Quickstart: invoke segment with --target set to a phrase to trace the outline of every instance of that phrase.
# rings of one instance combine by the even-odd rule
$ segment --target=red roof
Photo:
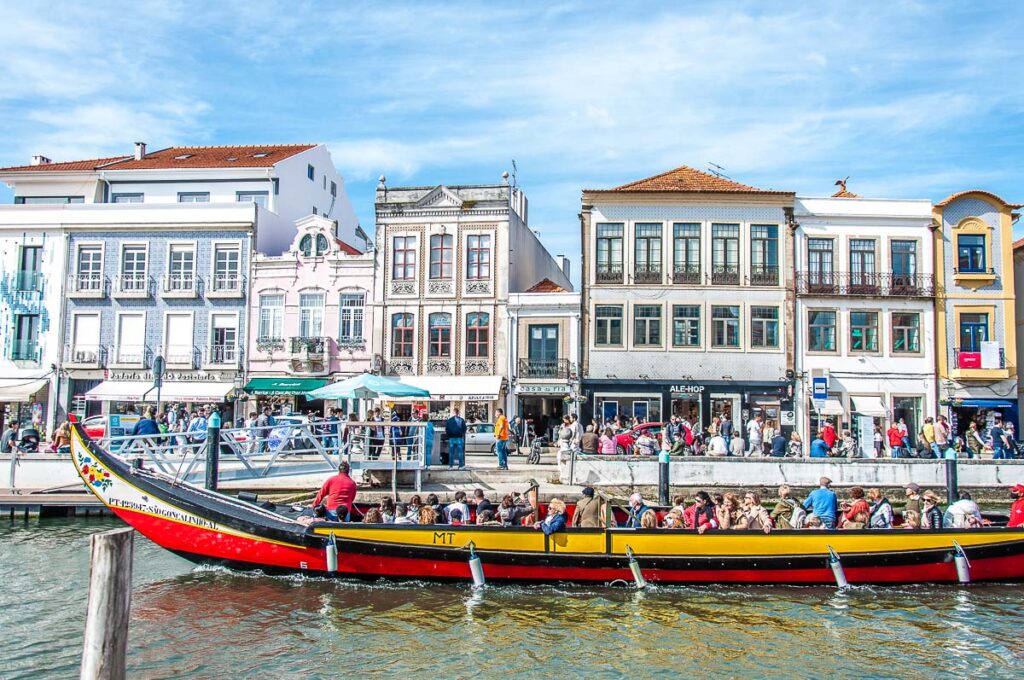
[[[524,292],[530,293],[562,293],[567,292],[565,288],[555,283],[548,278],[545,278]]]
[[[335,240],[338,247],[342,252],[351,255],[359,255],[364,254],[354,247],[348,244],[342,240],[336,238]]]
[[[688,166],[682,166],[657,175],[632,182],[610,189],[586,191],[603,192],[680,192],[703,193],[745,193],[794,195],[795,192],[764,190],[692,168]]]
[[[316,143],[292,145],[203,146],[183,147],[171,147],[147,153],[141,160],[135,160],[133,156],[122,156],[109,158],[0,168],[0,172],[68,171],[159,169],[193,168],[268,167],[294,155],[315,147]]]

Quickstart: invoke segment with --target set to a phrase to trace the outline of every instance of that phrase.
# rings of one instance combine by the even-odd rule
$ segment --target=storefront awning
[[[0,402],[29,402],[31,398],[48,384],[48,379],[28,380],[27,379],[10,379],[0,380]]]
[[[965,407],[982,408],[1010,408],[1015,405],[1013,402],[995,399],[966,399],[959,404]]]
[[[843,415],[844,409],[841,402],[838,398],[829,397],[824,401],[822,405],[817,411],[820,415],[833,416]]]
[[[245,392],[255,395],[301,395],[327,385],[327,379],[301,378],[252,378],[243,388]]]
[[[851,396],[854,412],[862,415],[876,417],[885,417],[887,412],[880,398],[876,396]]]
[[[493,401],[498,399],[503,379],[502,376],[490,375],[486,376],[401,376],[400,381],[430,391],[430,400],[441,401]],[[422,401],[422,398],[403,398],[395,401]]]
[[[230,382],[201,381],[191,382],[177,382],[165,381],[160,389],[160,399],[164,402],[174,401],[197,402],[211,401],[220,403],[235,386]],[[157,392],[151,381],[105,381],[84,394],[86,400],[99,401],[147,401],[156,402]]]

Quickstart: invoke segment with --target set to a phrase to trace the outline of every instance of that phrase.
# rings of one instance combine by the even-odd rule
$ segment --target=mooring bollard
[[[207,447],[206,458],[206,469],[205,484],[206,488],[212,491],[216,491],[218,487],[219,471],[220,439],[221,417],[219,411],[213,411],[210,416],[208,422],[206,443]]]
[[[126,675],[126,655],[131,599],[131,593],[134,529],[125,528],[92,535],[90,541],[91,553],[89,589],[86,624],[80,675],[83,680],[105,679],[123,679]]]
[[[947,504],[952,504],[958,500],[958,480],[957,459],[945,459],[946,475],[947,497]]]
[[[670,480],[670,456],[668,451],[661,451],[659,455],[659,504],[663,506],[668,506],[670,502],[669,494]]]

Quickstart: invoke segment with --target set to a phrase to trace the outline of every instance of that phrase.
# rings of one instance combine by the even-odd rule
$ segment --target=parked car
[[[86,418],[82,421],[82,425],[87,435],[94,440],[102,439],[105,435],[106,429],[106,417],[101,415]]]
[[[496,454],[496,441],[494,424],[490,423],[477,423],[468,426],[465,445],[466,453],[487,453]],[[514,437],[510,436],[508,442],[508,452],[511,453],[517,450],[517,448]]]
[[[657,440],[660,448],[662,437],[662,431],[663,423],[659,422],[651,422],[639,425],[631,429],[616,435],[616,450],[619,455],[626,455],[632,453],[636,441],[640,436],[642,432],[646,431]]]

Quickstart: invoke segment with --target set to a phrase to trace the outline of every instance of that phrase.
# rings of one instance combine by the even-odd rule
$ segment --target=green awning
[[[254,395],[290,395],[303,394],[327,385],[327,379],[301,378],[253,378],[243,388],[245,392]]]

